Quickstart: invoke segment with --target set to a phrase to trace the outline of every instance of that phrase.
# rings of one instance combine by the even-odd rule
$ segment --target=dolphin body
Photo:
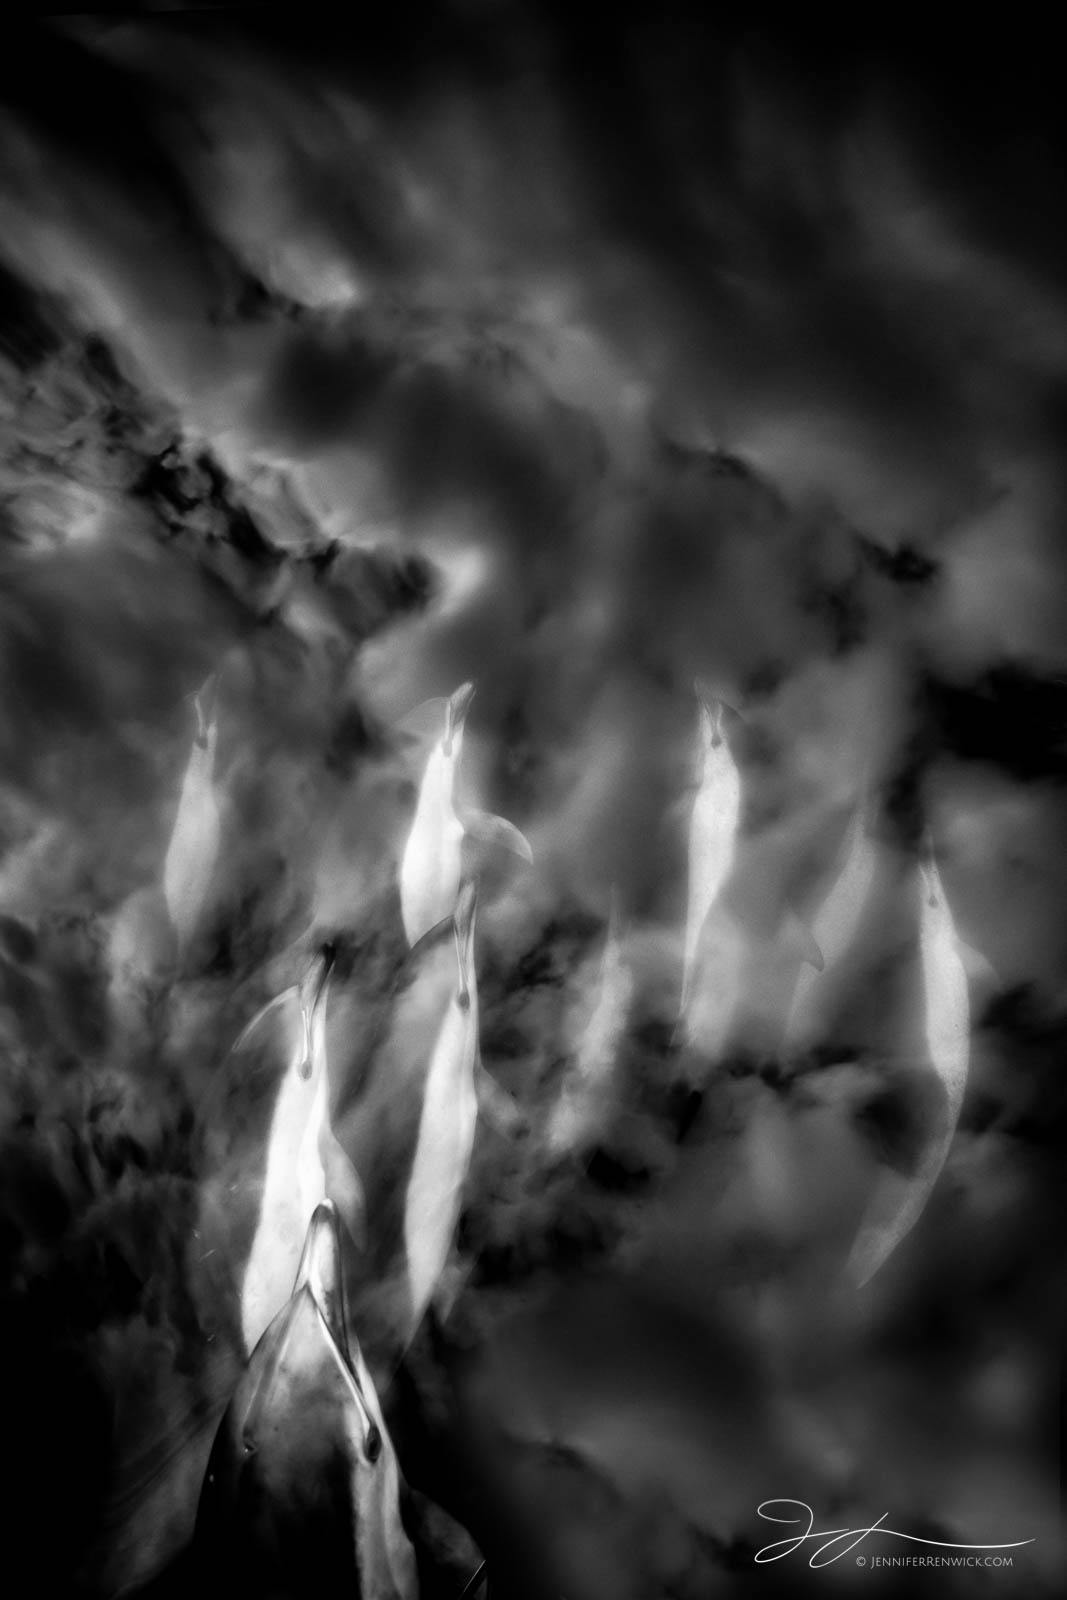
[[[930,1067],[945,1094],[938,1128],[928,1143],[915,1173],[905,1176],[894,1174],[885,1176],[862,1222],[845,1270],[858,1286],[866,1284],[919,1219],[944,1164],[956,1130],[966,1086],[969,1057],[970,1011],[968,981],[963,952],[933,854],[927,864],[919,863],[919,948],[923,998],[925,1044]]]
[[[585,1143],[594,1132],[608,1096],[622,1038],[627,1025],[635,987],[634,974],[624,954],[617,900],[613,893],[607,931],[596,986],[592,1010],[578,1040],[573,1072],[551,1110],[546,1129],[546,1144],[553,1155],[563,1155]]]
[[[217,685],[213,678],[197,695],[194,702],[198,727],[183,779],[176,817],[164,862],[163,889],[168,913],[177,938],[179,959],[184,956],[197,931],[212,886],[219,849],[221,830],[220,812],[214,785],[214,770],[217,741],[217,718],[213,706]]]
[[[195,1535],[205,1589],[220,1596],[238,1594],[251,1600],[300,1600],[309,1595],[345,1594],[356,1600],[417,1600],[416,1553],[403,1524],[400,1499],[406,1492],[379,1401],[357,1341],[349,1335],[345,1311],[337,1210],[326,1200],[313,1212],[291,1297],[258,1342],[219,1427],[201,1492]]]
[[[380,1311],[389,1296],[389,1341],[406,1347],[425,1313],[446,1265],[460,1213],[463,1189],[472,1154],[478,1110],[475,1076],[479,1066],[477,986],[473,955],[477,887],[469,880],[462,885],[455,910],[420,939],[406,958],[395,993],[383,1008],[362,1059],[353,1063],[334,1123],[338,1140],[362,1180],[366,1249],[359,1259],[357,1293],[366,1292]]]
[[[457,813],[454,796],[456,775],[462,752],[465,721],[475,691],[473,683],[465,683],[445,701],[445,729],[431,750],[420,785],[414,817],[402,857],[400,869],[400,895],[403,924],[409,947],[453,912],[464,873],[464,844],[501,845],[529,862],[533,860],[530,845],[518,829],[501,818],[471,810]]]
[[[274,999],[249,1023],[234,1047],[239,1049],[259,1026],[280,1008],[296,1006],[299,1027],[276,1100],[271,1125],[259,1219],[243,1279],[241,1301],[242,1329],[246,1351],[250,1353],[286,1300],[302,1250],[309,1219],[328,1195],[342,1202],[349,1225],[358,1235],[363,1196],[359,1181],[332,1134],[329,1112],[329,1078],[326,1049],[326,1008],[334,951],[327,943],[315,957],[300,984]]]

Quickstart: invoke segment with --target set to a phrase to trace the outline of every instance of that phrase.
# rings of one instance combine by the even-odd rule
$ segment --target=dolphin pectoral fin
[[[996,992],[1002,990],[1004,986],[999,974],[991,962],[980,952],[959,939],[956,946],[969,984],[974,987]]]
[[[475,810],[466,810],[462,817],[465,833],[482,848],[503,848],[531,864],[534,858],[531,846],[521,831],[505,819],[495,815]]]
[[[262,1007],[245,1026],[232,1047],[233,1052],[242,1049],[250,1037],[271,1014],[292,1001],[300,999],[300,990],[296,985],[281,993]]]
[[[420,703],[402,716],[396,725],[398,731],[417,739],[440,738],[442,724],[448,716],[450,702],[447,697],[437,696]]]
[[[196,742],[201,748],[208,744],[215,726],[220,674],[216,669],[193,695],[193,705],[197,721],[197,731]]]

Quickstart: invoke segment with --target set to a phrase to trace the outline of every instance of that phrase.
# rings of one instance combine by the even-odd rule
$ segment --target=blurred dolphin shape
[[[846,1271],[860,1287],[870,1279],[919,1219],[945,1162],[957,1126],[967,1081],[970,1040],[970,1002],[964,954],[932,851],[926,863],[919,862],[919,950],[923,997],[925,1042],[929,1064],[943,1091],[943,1107],[936,1132],[928,1141],[915,1172],[906,1176],[894,1174],[884,1176],[863,1220],[849,1256]]]
[[[811,935],[820,953],[820,960],[800,967],[785,1023],[784,1035],[787,1048],[802,1048],[815,1037],[829,992],[836,982],[840,967],[854,943],[867,910],[878,871],[878,858],[869,829],[869,803],[864,795],[856,805],[839,852],[839,868],[811,923]]]
[[[176,817],[164,863],[163,886],[168,913],[177,936],[179,959],[184,956],[198,928],[213,883],[221,834],[220,810],[214,784],[214,771],[218,731],[215,705],[219,678],[215,673],[193,699],[197,720],[197,731],[184,775]]]
[[[573,1071],[551,1110],[546,1131],[546,1143],[551,1153],[559,1156],[587,1142],[604,1110],[634,994],[634,975],[624,953],[617,893],[612,892],[608,926],[597,977],[592,1010],[577,1042]]]
[[[337,1136],[363,1182],[366,1212],[366,1249],[357,1266],[363,1283],[380,1301],[380,1284],[400,1285],[400,1302],[390,1331],[405,1347],[420,1323],[444,1270],[458,1221],[478,1116],[478,996],[473,950],[477,890],[470,880],[463,883],[455,910],[419,940],[406,958],[395,995],[385,1007],[362,1060],[356,1062],[334,1122]]]
[[[502,846],[530,863],[532,851],[523,834],[505,819],[469,809],[457,813],[454,797],[456,774],[462,751],[465,722],[475,691],[473,683],[462,684],[445,702],[445,728],[432,749],[422,777],[413,821],[402,857],[400,871],[400,896],[404,929],[410,946],[451,913],[457,901],[464,870],[464,847],[467,840],[480,847]]]
[[[359,1180],[332,1133],[329,1112],[329,1085],[325,1024],[330,975],[336,956],[332,945],[326,944],[315,956],[300,984],[284,992],[257,1014],[236,1043],[238,1049],[262,1022],[281,1008],[296,1006],[299,1026],[292,1053],[278,1092],[271,1124],[259,1219],[242,1283],[241,1314],[245,1349],[250,1352],[286,1299],[302,1248],[309,1219],[326,1196],[340,1200],[349,1226],[358,1238],[363,1196]]]
[[[743,977],[751,949],[750,931],[719,902],[710,907],[702,925],[693,956],[685,1011],[681,1019],[685,1046],[707,1061],[715,1061],[724,1050],[733,1028],[742,991]]]
[[[414,1159],[405,1201],[404,1236],[414,1320],[418,1323],[444,1268],[459,1217],[463,1185],[471,1159],[477,1112],[475,1069],[478,1058],[478,1000],[473,955],[473,941],[476,892],[471,885],[464,891],[452,922],[457,961],[457,988],[446,1012],[428,1066]]]
[[[743,1041],[748,1049],[773,1050],[776,1046],[787,993],[797,967],[805,962],[818,970],[824,962],[817,942],[794,905],[795,856],[783,850],[782,838],[772,831],[748,837],[736,851],[727,880],[705,917],[696,945],[687,1010],[679,1023],[689,1057],[687,1075],[702,1078],[707,1064],[717,1061],[734,1044]]]
[[[726,704],[710,695],[699,681],[694,685],[700,704],[701,777],[690,820],[688,847],[688,894],[680,1016],[684,1017],[689,1007],[697,963],[698,948],[705,922],[730,872],[735,853],[741,801],[740,775],[721,725]]]
[[[406,1492],[375,1388],[357,1340],[350,1336],[345,1310],[339,1225],[335,1206],[324,1200],[312,1213],[291,1297],[257,1343],[217,1432],[201,1494],[196,1538],[205,1570],[243,1595],[295,1597],[340,1589],[366,1600],[414,1600],[418,1593],[415,1551],[402,1521],[401,1498]]]
[[[117,1041],[136,1039],[146,1026],[161,997],[165,995],[173,974],[177,952],[177,940],[163,893],[157,885],[142,885],[125,898],[110,919],[107,953],[109,970],[108,993],[109,1009]]]

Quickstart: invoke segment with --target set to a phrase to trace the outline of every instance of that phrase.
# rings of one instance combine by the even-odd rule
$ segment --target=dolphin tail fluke
[[[502,817],[476,810],[464,811],[463,821],[466,834],[482,849],[497,848],[507,850],[532,865],[534,859],[532,849],[528,841],[519,829]]]
[[[337,1209],[332,1200],[327,1199],[317,1205],[309,1223],[293,1292],[294,1297],[305,1288],[309,1289],[338,1348],[347,1354],[348,1346],[343,1290],[340,1229]]]

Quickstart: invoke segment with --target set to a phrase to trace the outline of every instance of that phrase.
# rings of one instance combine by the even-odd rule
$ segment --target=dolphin
[[[201,1492],[196,1535],[204,1569],[219,1580],[219,1591],[291,1600],[310,1594],[343,1592],[367,1600],[417,1600],[416,1553],[402,1521],[401,1500],[407,1493],[375,1389],[357,1340],[350,1336],[345,1310],[338,1215],[331,1201],[322,1201],[311,1215],[291,1297],[258,1341],[218,1430]]]
[[[919,910],[919,948],[926,1052],[929,1065],[944,1093],[938,1127],[928,1142],[915,1172],[907,1176],[886,1174],[860,1226],[845,1269],[858,1286],[865,1285],[918,1220],[946,1160],[957,1125],[967,1082],[970,1040],[970,1000],[964,954],[932,851],[927,862],[918,864]]]
[[[504,819],[468,809],[461,814],[455,809],[455,779],[462,751],[465,722],[476,688],[467,681],[445,701],[445,727],[430,753],[421,781],[413,820],[402,857],[400,869],[400,898],[404,929],[410,947],[454,910],[464,874],[464,847],[467,839],[483,846],[501,845],[531,863],[533,854],[526,838]]]
[[[735,853],[741,801],[740,775],[722,727],[724,703],[707,695],[698,682],[696,689],[700,703],[701,777],[691,816],[688,846],[688,897],[684,953],[684,967],[680,1014],[684,1016],[691,997],[701,933],[709,912],[729,875]]]
[[[473,940],[476,891],[471,886],[453,922],[457,961],[457,988],[446,1011],[429,1061],[413,1164],[405,1200],[404,1239],[414,1320],[417,1325],[443,1272],[459,1217],[463,1185],[471,1159],[477,1115],[476,1064],[478,1057],[478,1001],[473,956]]]
[[[270,1132],[259,1219],[242,1283],[241,1316],[245,1348],[249,1353],[286,1299],[303,1244],[308,1220],[328,1195],[341,1201],[350,1228],[359,1239],[363,1189],[332,1133],[329,1112],[329,1078],[326,1049],[326,1012],[330,975],[335,957],[333,945],[325,944],[312,960],[302,981],[263,1008],[242,1033],[235,1048],[240,1048],[256,1028],[281,1005],[296,1005],[299,1027],[275,1103]]]
[[[213,782],[218,730],[215,706],[218,679],[214,675],[194,697],[197,731],[183,779],[176,817],[164,862],[163,887],[168,913],[176,934],[179,958],[183,957],[198,928],[213,882],[221,834],[220,810]]]
[[[363,1181],[367,1249],[357,1265],[361,1287],[383,1306],[382,1283],[399,1288],[399,1305],[391,1313],[390,1339],[408,1345],[430,1302],[446,1265],[459,1217],[463,1188],[472,1155],[478,1111],[478,995],[473,950],[477,889],[470,879],[462,883],[455,911],[422,937],[407,956],[395,993],[384,1007],[361,1060],[354,1063],[334,1124],[339,1142]]]
[[[553,1154],[562,1154],[582,1143],[593,1128],[606,1100],[633,998],[635,977],[624,954],[617,897],[613,892],[607,930],[597,978],[592,1010],[577,1042],[573,1073],[551,1111],[546,1131],[546,1144]]]

